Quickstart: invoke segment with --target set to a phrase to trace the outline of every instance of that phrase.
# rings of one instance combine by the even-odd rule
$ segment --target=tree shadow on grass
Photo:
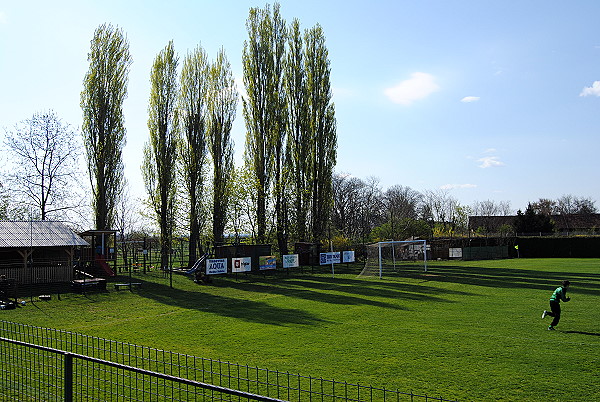
[[[512,268],[486,267],[476,266],[435,265],[429,268],[427,275],[415,269],[408,269],[396,275],[414,278],[421,278],[426,282],[449,282],[468,285],[501,288],[518,288],[542,290],[550,290],[559,285],[562,280],[569,279],[572,283],[571,291],[577,293],[600,296],[600,274],[590,273],[581,273],[516,269]]]
[[[433,286],[429,286],[425,285],[415,286],[411,284],[384,280],[370,281],[362,279],[334,278],[323,276],[314,276],[306,278],[293,278],[288,282],[295,283],[304,288],[319,290],[319,291],[330,290],[346,293],[368,300],[375,298],[383,298],[393,300],[433,301],[438,302],[453,302],[441,296],[454,295],[468,295],[473,293],[445,289]]]
[[[173,288],[156,282],[139,280],[144,282],[141,290],[136,292],[139,296],[151,299],[163,304],[175,306],[181,308],[202,311],[209,313],[258,323],[276,325],[313,325],[324,321],[315,315],[298,309],[276,307],[261,301],[234,298],[202,292],[200,288],[197,292]]]
[[[227,287],[245,291],[256,292],[266,294],[283,296],[302,299],[343,306],[360,305],[366,305],[385,308],[400,309],[402,308],[393,304],[358,296],[354,294],[350,294],[339,287],[326,286],[320,287],[314,287],[312,282],[306,281],[294,281],[293,283],[288,280],[280,280],[280,281],[268,283],[260,283],[254,282],[250,283],[228,282]]]
[[[253,322],[277,325],[314,325],[324,321],[314,313],[301,309],[282,307],[259,299],[280,296],[318,302],[341,308],[360,305],[399,310],[406,310],[401,301],[416,301],[453,303],[451,296],[476,294],[468,291],[446,289],[434,283],[445,282],[483,287],[536,289],[547,291],[566,277],[575,283],[574,292],[600,296],[600,274],[531,270],[511,268],[434,264],[425,275],[420,268],[408,267],[388,276],[401,280],[353,278],[321,274],[273,275],[244,275],[241,280],[236,276],[215,277],[210,291],[204,291],[201,285],[185,284],[183,289],[173,289],[150,278],[139,292],[140,296],[146,297],[168,305],[197,310]],[[240,297],[215,294],[214,289],[219,287],[243,292]],[[405,282],[405,278],[423,280],[417,285]],[[191,279],[179,277],[177,281],[186,281]]]
[[[231,277],[216,277],[211,285],[188,285],[197,286],[197,290],[171,288],[167,285],[150,280],[146,281],[142,278],[135,279],[145,283],[137,293],[141,296],[152,299],[158,302],[183,308],[204,311],[214,314],[260,323],[276,325],[311,325],[326,322],[316,315],[301,309],[279,307],[267,302],[242,297],[238,298],[234,297],[214,294],[214,288],[234,289],[241,292],[267,298],[281,296],[334,305],[338,308],[361,305],[398,310],[408,310],[400,304],[402,300],[437,302],[449,303],[453,301],[443,297],[444,294],[468,294],[424,285],[416,287],[409,284],[344,278],[331,278],[321,275],[310,275],[301,277],[249,276],[240,281]],[[203,292],[203,286],[211,286],[211,292]],[[178,281],[190,279],[178,278]]]
[[[595,333],[579,331],[561,331],[568,334],[577,334],[593,336],[600,336],[600,333]]]
[[[235,282],[229,281],[227,286],[243,290],[254,290],[258,292],[262,292],[340,305],[368,305],[385,308],[407,310],[397,304],[403,300],[439,302],[451,303],[452,301],[441,296],[452,294],[469,294],[465,292],[459,292],[422,285],[417,287],[405,283],[378,281],[368,281],[360,279],[353,279],[336,277],[334,278],[322,275],[311,275],[302,277],[291,277],[265,282]]]

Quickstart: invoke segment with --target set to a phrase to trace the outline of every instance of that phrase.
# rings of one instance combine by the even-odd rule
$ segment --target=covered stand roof
[[[16,248],[39,247],[89,246],[89,243],[76,234],[68,227],[61,222],[43,221],[0,221],[0,248]]]

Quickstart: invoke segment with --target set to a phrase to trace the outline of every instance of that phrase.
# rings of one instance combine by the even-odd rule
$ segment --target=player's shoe
[[[548,311],[544,310],[541,316],[542,320],[543,319],[546,317],[547,313],[547,312]]]
[[[550,327],[549,325],[548,330],[553,331],[551,330],[555,330],[555,328],[551,326]]]

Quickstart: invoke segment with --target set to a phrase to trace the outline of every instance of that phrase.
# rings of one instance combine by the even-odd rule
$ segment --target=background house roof
[[[48,247],[73,246],[90,246],[87,242],[61,222],[43,221],[0,221],[0,248]]]
[[[554,221],[555,229],[563,231],[564,230],[588,230],[596,228],[600,228],[600,214],[566,214],[564,215],[550,215],[550,218]],[[480,227],[483,227],[489,230],[495,230],[499,228],[503,225],[514,225],[517,215],[511,216],[469,216],[469,227],[471,230],[475,230]]]

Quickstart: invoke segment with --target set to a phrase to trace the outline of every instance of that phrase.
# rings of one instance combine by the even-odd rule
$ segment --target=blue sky
[[[319,22],[324,30],[330,55],[338,138],[337,171],[363,178],[378,177],[383,188],[398,184],[420,191],[446,189],[463,204],[486,200],[509,201],[514,210],[525,209],[527,202],[569,194],[593,199],[600,208],[599,162],[600,100],[600,1],[517,1],[302,1],[280,1],[283,16],[288,22],[297,17],[305,29]],[[133,60],[125,112],[128,143],[125,150],[126,175],[136,196],[144,196],[140,169],[143,143],[148,139],[147,114],[150,69],[155,56],[172,38],[180,58],[200,43],[213,59],[223,46],[241,87],[243,42],[247,39],[245,24],[250,7],[264,7],[265,1],[56,1],[0,1],[0,134],[39,111],[53,109],[66,122],[80,128],[82,115],[79,103],[83,77],[88,68],[87,55],[94,30],[105,21],[121,27],[127,35]],[[245,127],[240,107],[234,127],[236,161],[241,164]]]

